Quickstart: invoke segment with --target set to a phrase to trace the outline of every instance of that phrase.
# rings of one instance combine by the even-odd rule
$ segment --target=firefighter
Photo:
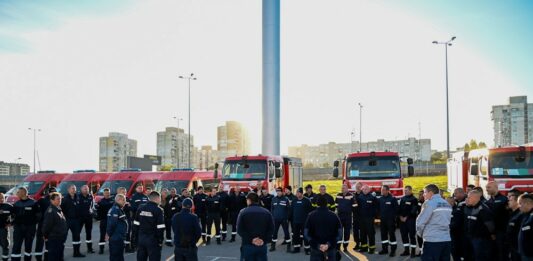
[[[465,196],[465,191],[461,188],[456,188],[454,192],[450,202],[449,202],[452,207],[452,214],[451,218],[450,223],[451,249],[451,253],[454,260],[460,260],[465,258],[465,249],[466,239],[464,233],[464,208],[466,207]]]
[[[182,203],[182,210],[172,218],[172,227],[174,234],[174,243],[175,247],[174,250],[175,260],[197,261],[198,257],[197,253],[198,249],[196,244],[201,236],[201,228],[198,217],[190,212],[194,202],[189,198],[185,198]]]
[[[241,248],[241,260],[267,260],[267,249],[266,244],[271,241],[273,232],[274,222],[271,213],[259,205],[259,196],[255,193],[249,193],[246,197],[246,201],[247,207],[240,211],[237,220],[237,229],[238,233],[242,239]]]
[[[246,206],[246,195],[244,191],[240,191],[239,187],[235,187],[237,188],[231,188],[228,200],[229,219],[231,223],[232,229],[230,242],[235,242],[235,240],[237,233],[237,228],[236,224],[237,222],[237,218],[241,209],[245,208]]]
[[[227,236],[227,227],[229,215],[228,210],[228,197],[229,197],[228,193],[224,190],[222,186],[219,186],[217,195],[219,196],[220,200],[220,210],[221,208],[220,214],[221,226],[220,224],[221,229],[221,233],[222,241],[225,241]]]
[[[313,188],[311,184],[308,184],[305,188],[305,190],[304,197],[308,198],[312,203],[312,205],[315,200],[315,198],[317,194],[313,192]],[[314,205],[313,208],[314,209],[315,209]]]
[[[132,210],[132,204],[131,200],[127,197],[127,189],[123,187],[119,187],[118,189],[117,187],[117,194],[121,194],[125,196],[126,200],[126,202],[122,209],[123,209],[124,213],[125,213],[128,224],[128,229],[125,241],[124,240],[125,248],[125,252],[127,253],[131,253],[135,252],[134,246],[132,246],[131,242],[133,223],[133,218],[135,213]]]
[[[132,213],[137,213],[137,211],[140,206],[141,205],[147,203],[149,200],[147,196],[143,193],[143,186],[142,184],[138,184],[136,187],[136,192],[132,195],[131,202],[131,209]]]
[[[46,242],[48,253],[48,259],[52,261],[57,260],[63,260],[64,256],[64,243],[67,237],[68,231],[68,227],[66,219],[60,207],[62,199],[61,198],[61,194],[53,191],[50,195],[50,205],[45,212],[45,216],[43,220],[42,231],[43,237]],[[32,258],[28,258],[29,261]]]
[[[94,202],[92,194],[89,192],[89,188],[87,185],[83,185],[80,190],[81,192],[79,198],[80,203],[78,207],[80,215],[80,233],[85,225],[86,242],[87,246],[87,253],[94,253],[92,245],[92,231],[94,206]]]
[[[164,207],[165,221],[165,226],[166,238],[165,245],[170,246],[172,246],[172,238],[171,234],[172,230],[172,218],[175,214],[179,213],[179,209],[181,208],[180,196],[177,194],[177,190],[175,188],[171,188],[173,189],[170,189],[170,195],[166,196],[166,200],[165,198],[166,203]]]
[[[73,184],[68,187],[68,193],[62,201],[61,208],[64,214],[68,224],[68,228],[71,232],[73,249],[73,257],[86,257],[82,254],[80,252],[81,241],[80,237],[81,229],[81,216],[79,204],[80,204],[80,200],[79,196],[76,192],[76,186]]]
[[[160,194],[154,190],[149,196],[149,201],[145,204],[139,206],[135,215],[133,223],[132,242],[137,248],[137,260],[142,261],[150,260],[151,261],[161,259],[161,248],[163,243],[165,226],[164,221],[164,215],[163,211],[159,206],[161,199]]]
[[[360,210],[358,215],[360,220],[361,246],[360,252],[367,252],[370,254],[374,254],[375,248],[375,237],[374,220],[377,215],[379,204],[375,196],[370,193],[370,187],[367,185],[362,185],[362,192],[357,199],[358,203],[358,206]]]
[[[487,260],[491,259],[491,240],[495,240],[496,237],[495,232],[494,218],[488,206],[480,201],[482,194],[476,190],[472,190],[468,195],[466,202],[466,207],[464,211],[465,229],[469,245],[472,247],[472,254],[473,260]]]
[[[329,260],[333,261],[338,260],[337,244],[342,238],[342,226],[340,220],[333,212],[328,209],[328,201],[326,197],[319,195],[316,199],[316,201],[318,208],[310,213],[305,224],[304,233],[306,239],[310,242],[311,248],[311,255],[310,260]]]
[[[299,253],[301,248],[302,240],[304,238],[303,233],[304,226],[308,215],[312,210],[311,201],[303,196],[303,188],[298,188],[295,199],[292,202],[290,208],[289,215],[292,222],[292,240],[294,249],[293,249],[292,253]],[[305,252],[308,256],[310,252],[310,247],[308,242],[305,239],[303,243],[304,245]]]
[[[55,187],[50,187],[48,190],[48,194],[45,196],[39,199],[37,203],[38,204],[41,211],[41,219],[40,219],[37,227],[35,249],[34,254],[37,261],[41,261],[43,258],[43,254],[44,256],[44,260],[47,260],[47,252],[48,252],[44,247],[45,244],[44,239],[42,233],[42,227],[46,210],[47,210],[50,205],[50,196],[53,192],[57,192]]]
[[[272,200],[272,207],[271,212],[274,219],[274,228],[271,245],[269,251],[276,251],[276,246],[278,235],[279,228],[282,227],[284,234],[284,242],[286,242],[287,248],[287,252],[290,252],[291,247],[290,244],[291,241],[288,226],[288,219],[290,203],[287,197],[283,196],[283,192],[281,186],[275,189],[277,194]]]
[[[24,261],[31,261],[31,255],[33,240],[35,236],[37,222],[40,218],[41,213],[37,202],[27,196],[27,190],[24,186],[17,189],[17,196],[21,199],[13,205],[13,222],[14,226],[13,237],[13,244],[11,256],[11,260],[16,261],[21,260],[21,250],[22,244],[24,241],[25,247]]]
[[[292,190],[292,185],[291,187],[290,185],[285,188],[284,195],[288,198],[291,203],[296,197],[293,193]]]
[[[114,204],[110,210],[107,216],[107,222],[106,233],[109,239],[109,243],[110,261],[124,261],[124,251],[125,247],[124,242],[125,241],[128,229],[128,223],[127,218],[123,210],[123,208],[126,203],[126,199],[125,195],[121,194],[117,194],[115,197]]]
[[[399,256],[409,256],[412,258],[414,258],[416,254],[416,228],[415,224],[417,215],[417,206],[418,200],[412,195],[412,186],[405,186],[404,191],[404,196],[401,198],[398,210],[398,213],[400,221],[400,230],[403,244],[404,248],[404,252]]]
[[[379,199],[379,205],[380,227],[381,236],[382,244],[382,250],[378,253],[381,255],[389,254],[390,257],[394,257],[397,248],[397,244],[395,232],[396,228],[395,226],[398,210],[398,202],[396,198],[390,194],[390,187],[387,185],[383,185],[381,188],[381,196]],[[390,246],[390,253],[389,250],[389,244]]]
[[[5,203],[5,197],[3,193],[0,193],[0,245],[2,248],[2,260],[7,261],[9,257],[9,232],[8,227],[11,223],[11,216],[13,211],[13,207],[10,203]]]
[[[99,246],[99,254],[103,254],[105,246],[105,240],[107,225],[107,215],[109,211],[112,207],[114,203],[114,199],[110,197],[110,188],[103,188],[103,195],[104,197],[100,200],[96,206],[96,211],[97,215],[96,219],[100,221],[99,228],[100,235],[98,244]]]
[[[317,208],[318,206],[316,201],[317,197],[317,196],[321,196],[325,197],[327,201],[327,205],[329,209],[330,210],[334,212],[335,212],[335,201],[333,197],[329,194],[326,191],[326,186],[324,185],[320,185],[319,190],[319,194],[317,194],[314,198],[314,202],[312,201],[314,207]]]
[[[417,216],[421,213],[422,207],[425,201],[424,195],[424,191],[422,190],[420,190],[418,194],[418,203],[417,212]],[[423,238],[417,234],[416,239],[417,237],[417,243],[420,250],[420,252],[415,256],[420,257],[421,257],[422,253],[423,242]]]
[[[362,188],[363,184],[360,182],[356,182],[355,187],[355,191],[353,194],[355,202],[356,207],[354,209],[352,217],[353,229],[353,237],[355,244],[354,248],[352,249],[355,251],[360,251],[361,249],[361,244],[360,239],[361,237],[360,232],[360,228],[359,211],[358,198],[362,193]]]
[[[206,201],[207,223],[207,238],[206,245],[209,245],[212,237],[211,231],[213,224],[215,227],[215,236],[217,244],[220,245],[221,243],[220,227],[221,215],[221,199],[219,195],[210,187],[206,188],[207,195]]]
[[[524,216],[520,211],[519,204],[518,205],[519,192],[508,192],[508,207],[511,213],[510,217],[506,231],[506,236],[505,241],[510,252],[510,256],[512,261],[520,261],[520,255],[518,252],[518,237],[520,226]]]
[[[518,252],[520,253],[522,261],[529,261],[533,260],[533,249],[531,246],[531,242],[533,242],[533,194],[524,194],[520,196],[518,201],[520,209],[524,216],[520,228],[518,236]]]
[[[347,248],[349,243],[352,226],[352,215],[356,206],[356,200],[353,195],[353,194],[348,191],[348,187],[346,184],[342,184],[342,192],[337,194],[335,202],[335,205],[337,209],[337,214],[339,217],[341,222],[343,233],[343,237],[338,243],[338,249],[342,244],[344,252],[349,250]]]
[[[271,210],[272,202],[272,196],[268,191],[266,188],[262,188],[261,191],[260,200],[261,206],[262,206],[269,211]]]
[[[206,205],[206,201],[207,195],[205,194],[202,186],[199,186],[196,193],[193,198],[193,200],[195,208],[195,212],[200,220],[201,225],[202,229],[202,240],[205,244],[207,241],[207,226]]]
[[[497,260],[504,261],[508,260],[509,252],[507,245],[505,241],[505,234],[509,218],[509,213],[507,209],[508,203],[507,197],[501,194],[498,189],[498,185],[493,181],[487,182],[486,189],[487,193],[490,197],[485,203],[493,213],[496,235],[496,240],[492,242],[492,253],[494,257],[497,257]]]

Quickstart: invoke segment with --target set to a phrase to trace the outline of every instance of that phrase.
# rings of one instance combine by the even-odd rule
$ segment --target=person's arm
[[[308,216],[305,222],[304,229],[304,238],[310,243],[312,242],[311,231],[310,221],[311,219],[311,215],[308,215]]]
[[[332,246],[334,246],[338,243],[336,242],[342,241],[343,237],[343,234],[342,225],[338,216],[335,216],[336,220],[335,221],[337,228],[337,235],[335,239],[335,241],[330,241],[329,244],[330,248]]]
[[[248,232],[245,228],[244,223],[243,225],[243,220],[246,214],[243,210],[241,210],[238,215],[237,220],[237,224],[236,222],[237,227],[237,231],[238,235],[242,238],[248,238],[249,236]]]
[[[55,225],[54,215],[55,215],[51,209],[48,209],[45,214],[42,229],[42,233],[44,238],[48,238],[49,233],[51,230]]]
[[[416,232],[421,238],[426,225],[428,223],[435,208],[435,207],[431,202],[427,202],[423,207],[421,210],[421,212],[418,216],[416,220]]]
[[[139,209],[134,213],[133,218],[133,225],[132,229],[131,242],[132,246],[136,246],[137,244],[138,236],[138,232],[140,224],[139,217],[140,211]]]
[[[163,209],[157,208],[158,209],[157,214],[158,212],[156,219],[157,217],[157,234],[156,234],[159,245],[161,246],[163,242],[164,238],[165,225],[164,218],[164,214],[162,210]]]
[[[195,221],[193,228],[194,227],[195,242],[197,242],[201,237],[201,225],[197,216],[196,215],[194,219]]]
[[[33,208],[33,212],[36,218],[36,220],[40,220],[42,215],[41,208],[40,210],[40,205],[36,202],[38,201],[34,201]]]
[[[418,210],[418,199],[417,201],[415,197],[412,201],[411,199],[411,212],[410,210],[411,216],[416,217]]]
[[[483,219],[484,224],[489,232],[491,236],[494,236],[496,232],[495,229],[495,225],[494,221],[493,214],[488,208],[484,209],[483,209],[480,214],[482,219]]]
[[[107,223],[106,232],[109,237],[113,234],[116,228],[117,222],[118,224],[119,217],[118,213],[112,209],[111,209],[108,214],[107,217]]]

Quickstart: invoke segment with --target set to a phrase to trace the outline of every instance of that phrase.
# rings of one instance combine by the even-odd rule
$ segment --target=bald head
[[[369,193],[370,192],[370,188],[369,186],[365,184],[365,185],[362,186],[362,191],[365,195]]]
[[[491,196],[494,196],[498,194],[498,187],[496,182],[492,181],[487,183],[486,188],[487,194]]]
[[[467,205],[472,206],[473,206],[477,205],[481,198],[482,194],[482,193],[477,190],[473,190],[468,193],[468,196],[466,201]]]
[[[455,200],[460,201],[464,200],[465,196],[466,196],[465,191],[461,188],[456,188],[454,191],[453,196]]]

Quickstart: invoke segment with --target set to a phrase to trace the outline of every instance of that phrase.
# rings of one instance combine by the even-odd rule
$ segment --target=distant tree
[[[166,164],[161,166],[161,171],[171,171],[174,167],[174,165],[170,164]]]
[[[443,159],[443,155],[444,157],[443,153],[439,152],[436,152],[432,154],[431,159],[432,162],[442,161]]]
[[[468,152],[472,149],[470,149],[470,145],[467,143],[465,143],[464,147],[464,151],[467,152]]]
[[[326,163],[328,162],[322,164],[323,169],[324,168],[326,168],[331,167],[330,163]]]
[[[308,162],[309,163],[304,164],[303,168],[314,168],[314,165],[313,164]]]
[[[487,146],[485,142],[479,142],[478,147],[481,148],[487,148]]]
[[[475,139],[471,139],[469,144],[470,148],[470,150],[474,150],[479,148],[477,141]]]

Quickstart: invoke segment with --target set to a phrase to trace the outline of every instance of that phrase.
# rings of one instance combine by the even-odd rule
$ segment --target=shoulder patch
[[[48,213],[52,213],[52,208],[48,208],[48,212],[47,210]]]

